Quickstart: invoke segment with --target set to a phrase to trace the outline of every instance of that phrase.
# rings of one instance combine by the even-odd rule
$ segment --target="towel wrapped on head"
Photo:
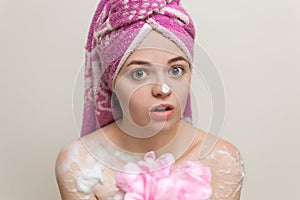
[[[101,0],[99,3],[91,23],[86,46],[85,65],[85,93],[83,118],[81,136],[87,135],[95,130],[105,126],[111,123],[120,117],[120,113],[113,114],[112,101],[113,103],[113,84],[118,72],[128,57],[149,34],[154,30],[158,32],[176,44],[185,54],[189,61],[193,61],[193,53],[195,34],[195,29],[192,21],[189,15],[180,5],[180,0]],[[184,120],[191,122],[191,113],[190,96],[188,98],[183,115]]]

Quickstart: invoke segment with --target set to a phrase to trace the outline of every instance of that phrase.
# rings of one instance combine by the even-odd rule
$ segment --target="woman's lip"
[[[165,112],[171,110],[175,109],[173,108],[175,107],[170,104],[161,104],[157,105],[151,108],[150,112],[160,112],[156,110],[161,109],[169,109],[163,112]]]
[[[172,109],[173,110],[168,110],[163,112],[155,111],[150,112],[151,119],[152,118],[158,120],[163,120],[171,118],[173,114],[174,110]]]
[[[158,120],[162,120],[162,119],[164,120],[172,117],[174,110],[174,106],[173,106],[170,104],[160,104],[156,106],[155,106],[150,110],[150,114],[151,118]],[[168,109],[164,111],[157,111],[160,109]]]

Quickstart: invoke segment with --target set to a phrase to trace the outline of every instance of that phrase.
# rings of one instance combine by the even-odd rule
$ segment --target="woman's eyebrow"
[[[179,57],[170,58],[172,59],[168,60],[168,64],[170,64],[177,61],[182,61],[180,60],[187,62],[189,65],[190,63],[188,60],[181,56],[177,56]]]
[[[151,66],[151,63],[146,61],[138,60],[133,60],[131,61],[126,65],[127,67],[131,65],[146,65]]]
[[[131,65],[143,65],[152,66],[150,62],[141,60],[133,60],[131,61],[126,65],[127,67]],[[181,56],[179,56],[177,57],[172,58],[166,63],[170,64],[177,61],[184,61],[189,64],[191,63],[188,60]]]

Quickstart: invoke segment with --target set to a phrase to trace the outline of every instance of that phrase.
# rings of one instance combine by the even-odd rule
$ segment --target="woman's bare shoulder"
[[[236,146],[223,138],[212,135],[202,131],[201,135],[205,135],[202,145],[210,145],[210,151],[206,152],[206,156],[202,159],[202,163],[210,167],[212,175],[212,184],[214,189],[213,200],[225,199],[230,200],[236,200],[240,199],[240,194],[242,186],[244,175],[244,162],[240,153],[240,152]]]
[[[71,163],[73,160],[77,160],[80,159],[80,155],[79,154],[80,152],[84,152],[84,149],[80,141],[80,139],[76,139],[61,149],[58,155],[56,162],[56,172],[58,173],[62,173],[69,169],[66,169],[71,167]],[[82,156],[82,153],[81,154]]]
[[[235,160],[242,160],[242,158],[238,149],[235,145],[230,142],[219,136],[216,136],[212,134],[206,132],[200,129],[197,129],[197,136],[195,148],[197,148],[201,155],[198,155],[201,157],[207,159],[214,159],[214,158],[220,161],[223,161],[228,162],[228,159]]]
[[[95,159],[90,154],[85,147],[84,143],[82,142],[82,138],[79,138],[62,148],[58,155],[56,162],[55,169],[56,177],[59,188],[61,193],[62,199],[80,199],[85,198],[92,199],[94,198],[93,189],[102,182],[102,171],[106,167]]]
[[[80,159],[85,158],[89,156],[91,156],[87,148],[87,144],[91,142],[89,141],[96,141],[100,131],[98,130],[97,130],[83,137],[81,137],[75,140],[68,144],[60,150],[60,151],[57,158],[57,164],[61,164],[70,162],[73,159],[77,160]]]
[[[235,145],[228,141],[223,138],[219,137],[220,138],[217,138],[215,146],[214,146],[209,154],[208,154],[206,159],[216,160],[217,162],[222,163],[225,165],[231,165],[236,164],[234,165],[239,165],[239,167],[243,167],[243,160],[242,158],[239,150]]]
[[[96,131],[88,135],[77,139],[73,141],[61,149],[58,155],[56,162],[56,172],[58,175],[74,169],[75,168],[76,168],[85,167],[83,168],[91,167],[97,163],[99,163],[94,157],[89,150],[87,146],[88,142],[96,140],[97,135],[99,131]]]

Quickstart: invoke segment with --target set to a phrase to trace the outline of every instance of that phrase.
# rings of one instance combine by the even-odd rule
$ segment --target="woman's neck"
[[[156,131],[152,129],[150,131],[149,129],[140,127],[140,129],[136,129],[136,127],[129,127],[127,122],[120,120],[110,125],[111,126],[108,131],[104,131],[104,133],[109,140],[117,146],[123,150],[130,152],[139,153],[145,153],[151,151],[157,151],[167,146],[171,143],[171,141],[181,132],[182,120],[178,121],[175,125],[170,128],[166,129],[161,129],[160,131]],[[147,136],[148,133],[148,138]]]

